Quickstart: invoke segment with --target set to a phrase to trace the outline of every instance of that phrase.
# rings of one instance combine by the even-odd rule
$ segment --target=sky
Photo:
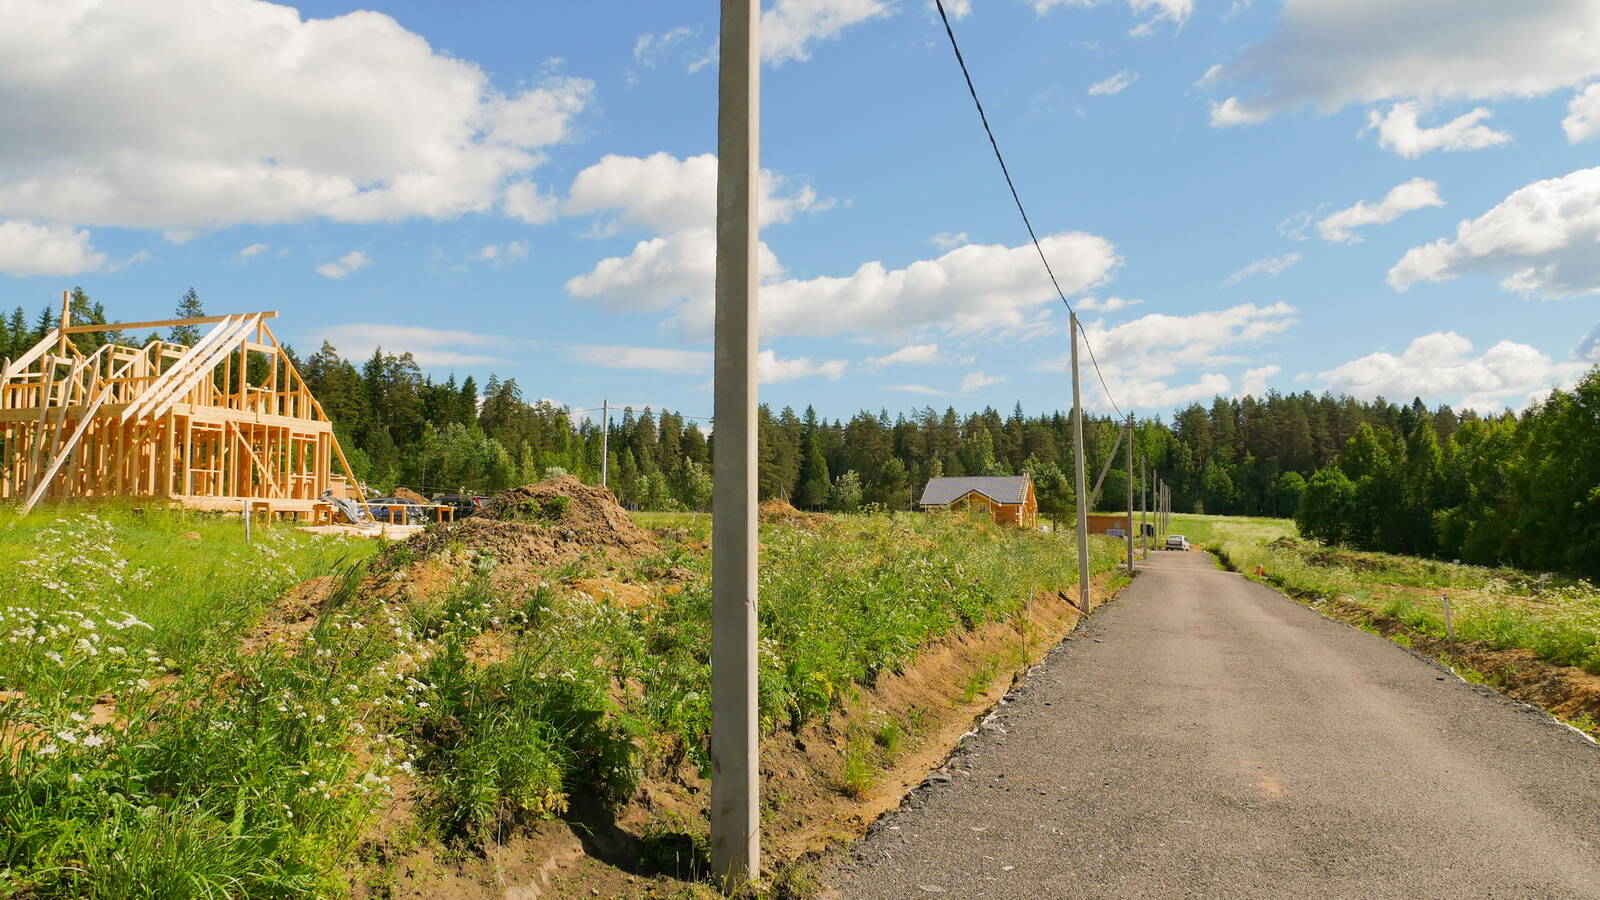
[[[349,358],[409,350],[430,376],[515,377],[525,396],[585,408],[609,402],[710,415],[718,3],[621,0],[268,4],[254,0],[0,0],[0,309],[38,311],[78,284],[124,321],[166,317],[191,285],[211,313],[278,310],[274,330],[304,357],[328,340]],[[1046,256],[1082,322],[1105,382],[1085,374],[1085,405],[1154,415],[1217,395],[1320,391],[1493,410],[1521,408],[1600,361],[1600,0],[1099,0],[946,0],[953,26]],[[930,0],[763,0],[761,80],[761,400],[845,418],[859,409],[1070,407],[1067,318],[1013,205]]]

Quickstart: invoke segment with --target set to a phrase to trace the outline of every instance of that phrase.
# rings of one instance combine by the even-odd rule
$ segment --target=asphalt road
[[[832,884],[842,898],[994,897],[1600,897],[1600,749],[1567,727],[1482,687],[1470,685],[1382,638],[1332,622],[1263,586],[1213,568],[1207,554],[1153,553],[1132,585],[1049,657],[951,760],[897,810],[877,823]]]

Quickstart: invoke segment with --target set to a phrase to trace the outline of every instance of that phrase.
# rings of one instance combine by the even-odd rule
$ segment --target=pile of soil
[[[400,499],[405,500],[424,505],[431,504],[432,501],[407,487],[396,487],[391,496]]]
[[[761,522],[797,525],[815,525],[827,521],[829,517],[824,514],[803,512],[782,498],[773,498],[762,502],[758,508],[758,517]]]
[[[415,557],[423,558],[456,547],[472,555],[492,555],[502,568],[529,569],[558,565],[595,551],[612,559],[633,559],[660,550],[654,536],[634,523],[609,489],[584,484],[573,476],[564,476],[505,491],[485,506],[481,513],[447,528],[430,530],[411,539],[406,545]]]

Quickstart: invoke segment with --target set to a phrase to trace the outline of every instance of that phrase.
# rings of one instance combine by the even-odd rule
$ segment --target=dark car
[[[452,508],[457,519],[470,516],[477,512],[481,506],[478,498],[471,495],[455,493],[457,494],[442,494],[432,498],[435,504]]]
[[[368,500],[367,505],[372,515],[378,522],[386,524],[426,524],[430,519],[428,511],[413,501],[395,497],[381,497]]]

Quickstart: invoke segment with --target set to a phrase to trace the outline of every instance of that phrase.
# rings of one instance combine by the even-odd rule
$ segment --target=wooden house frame
[[[324,492],[362,499],[330,420],[267,325],[275,311],[148,322],[72,325],[69,300],[64,294],[61,324],[30,350],[0,368],[0,501],[20,501],[24,515],[45,498],[152,497],[189,509],[263,512],[305,518],[331,517],[331,505],[322,499]],[[69,338],[76,333],[212,325],[191,347],[157,340],[138,348],[106,343],[87,356]]]

